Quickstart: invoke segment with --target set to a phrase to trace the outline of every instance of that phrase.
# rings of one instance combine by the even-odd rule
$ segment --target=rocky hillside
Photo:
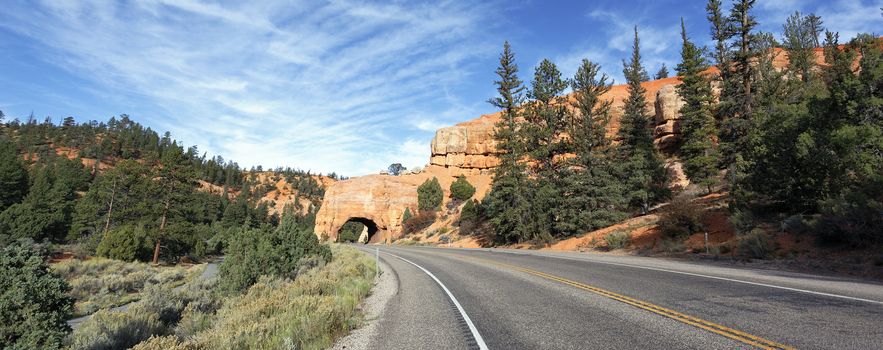
[[[316,232],[320,237],[337,238],[337,232],[346,221],[353,219],[373,222],[377,227],[377,234],[371,238],[374,242],[401,237],[403,233],[401,219],[406,207],[413,211],[417,206],[417,187],[427,179],[438,178],[445,192],[445,202],[448,198],[448,187],[458,176],[463,175],[477,188],[475,198],[482,199],[489,189],[492,182],[492,169],[499,164],[494,138],[494,128],[500,117],[500,112],[490,114],[437,130],[430,146],[431,152],[429,164],[422,173],[398,176],[380,175],[369,175],[338,182],[328,187],[322,206],[317,216]],[[676,90],[676,86],[682,82],[677,76],[645,82],[641,85],[645,88],[649,115],[653,115],[654,144],[666,158],[666,167],[672,189],[682,189],[690,185],[675,154],[680,138],[680,109],[683,103]],[[628,95],[626,84],[613,86],[602,98],[612,103],[611,118],[608,128],[608,136],[615,137],[619,128],[619,120],[623,112],[623,101]],[[787,51],[777,50],[773,64],[779,70],[788,64]],[[818,48],[815,52],[816,62],[824,64],[823,51]],[[707,73],[717,72],[713,66]]]

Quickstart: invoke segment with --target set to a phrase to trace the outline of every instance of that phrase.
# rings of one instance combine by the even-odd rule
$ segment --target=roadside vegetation
[[[141,298],[145,287],[152,285],[157,285],[167,289],[174,288],[198,277],[206,266],[204,265],[157,267],[144,263],[134,262],[127,262],[102,258],[95,258],[87,260],[70,259],[51,265],[50,268],[53,273],[65,279],[71,288],[69,295],[75,299],[75,317],[86,315],[101,309],[106,309],[136,301]]]
[[[153,349],[275,349],[283,348],[322,349],[329,347],[335,340],[363,321],[357,306],[369,292],[374,279],[375,267],[372,259],[351,247],[334,245],[329,249],[334,259],[327,263],[305,268],[295,279],[278,276],[264,276],[242,293],[229,294],[218,287],[218,280],[189,282],[184,288],[174,291],[162,288],[149,288],[143,301],[124,312],[99,312],[72,334],[72,349],[110,349],[114,348]]]

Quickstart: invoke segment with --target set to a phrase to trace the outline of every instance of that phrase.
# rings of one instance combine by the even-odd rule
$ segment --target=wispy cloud
[[[562,67],[562,71],[568,76],[572,76],[582,59],[586,58],[601,65],[602,72],[613,78],[616,84],[626,83],[622,73],[622,60],[630,57],[634,35],[634,29],[637,24],[639,33],[642,62],[651,76],[665,63],[671,69],[676,62],[674,55],[678,52],[672,49],[672,43],[679,43],[679,23],[677,17],[664,20],[656,19],[651,20],[651,14],[635,18],[626,18],[618,12],[597,9],[590,11],[587,15],[592,21],[596,22],[603,33],[604,41],[588,41],[575,44],[574,48],[568,52],[555,58],[556,62]]]
[[[38,44],[48,62],[90,79],[105,87],[94,92],[108,99],[121,95],[146,96],[159,114],[140,117],[154,127],[170,130],[176,137],[246,165],[293,166],[325,172],[335,171],[353,175],[377,171],[393,161],[421,165],[428,161],[428,144],[434,128],[449,122],[445,113],[466,112],[459,119],[471,117],[474,112],[452,103],[445,90],[468,76],[469,61],[495,50],[482,36],[486,4],[446,1],[417,4],[372,4],[358,1],[338,0],[326,3],[291,4],[287,1],[214,3],[195,0],[146,0],[122,3],[102,1],[69,2],[48,0],[37,3],[23,1],[6,4],[0,16],[0,26]],[[408,139],[401,141],[402,130],[410,130]],[[142,111],[112,111],[137,115]]]

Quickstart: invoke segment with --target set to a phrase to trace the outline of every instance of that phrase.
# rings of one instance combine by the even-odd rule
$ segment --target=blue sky
[[[601,63],[604,71],[621,83],[621,59],[628,55],[632,25],[639,25],[645,66],[654,73],[664,61],[670,68],[677,64],[679,17],[685,17],[690,35],[701,42],[708,41],[708,25],[704,18],[704,1],[403,1],[375,3],[361,1],[295,2],[284,0],[215,2],[195,0],[69,1],[6,0],[0,13],[0,109],[10,117],[49,116],[57,121],[69,115],[81,121],[124,114],[161,132],[167,130],[177,139],[244,165],[285,166],[355,175],[377,172],[393,162],[422,167],[429,159],[429,143],[436,129],[495,111],[485,101],[494,95],[493,72],[503,39],[512,42],[525,81],[541,58],[551,58],[569,76],[583,57]],[[804,1],[790,0],[759,0],[755,12],[763,30],[778,34],[786,16],[795,10],[820,14],[828,28],[848,38],[859,32],[882,32],[881,1],[853,0]]]

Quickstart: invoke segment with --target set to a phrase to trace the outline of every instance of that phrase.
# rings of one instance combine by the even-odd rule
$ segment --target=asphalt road
[[[485,347],[491,349],[708,349],[796,348],[803,349],[883,349],[883,285],[855,280],[776,271],[733,268],[661,259],[577,253],[552,253],[521,251],[361,245],[357,247],[373,255],[376,247],[396,278],[398,290],[389,301],[367,346],[372,349],[457,349]]]

